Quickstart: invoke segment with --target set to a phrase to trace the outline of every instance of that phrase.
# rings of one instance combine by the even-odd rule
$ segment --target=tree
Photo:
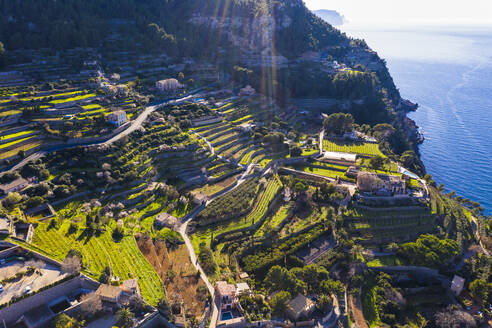
[[[363,248],[361,245],[356,244],[351,248],[350,252],[354,260],[355,260],[362,254]]]
[[[293,157],[298,157],[302,155],[302,150],[301,148],[297,146],[294,146],[290,148],[290,156]]]
[[[118,317],[117,323],[120,327],[125,328],[129,328],[133,326],[134,316],[134,315],[129,308],[124,307],[120,309],[117,313],[117,319]]]
[[[102,302],[99,296],[94,293],[90,293],[82,296],[80,300],[80,308],[83,314],[88,317],[92,317],[98,314],[103,309]]]
[[[460,310],[453,306],[449,306],[445,311],[440,312],[435,315],[435,322],[438,327],[443,328],[468,328],[475,327],[476,325],[474,318],[468,313]]]
[[[331,306],[332,301],[330,296],[325,294],[321,294],[323,295],[320,295],[318,300],[316,304],[316,306],[321,312],[325,313],[328,308],[329,310],[330,304]]]
[[[163,298],[159,300],[158,305],[157,307],[159,312],[165,317],[169,319],[171,314],[171,307],[167,299]]]
[[[399,248],[398,244],[394,242],[391,243],[387,246],[389,247],[387,247],[390,252],[397,252]]]
[[[385,123],[381,123],[383,124],[378,124],[373,128],[373,132],[374,136],[377,140],[381,141],[388,138],[395,132],[395,128],[389,124]]]
[[[352,115],[348,113],[334,113],[327,116],[323,122],[323,125],[327,133],[334,135],[342,135],[347,132],[351,132],[353,129],[354,120]]]
[[[61,267],[63,271],[64,272],[70,275],[76,274],[80,273],[81,269],[81,263],[79,258],[75,256],[67,256],[63,262]]]
[[[30,197],[26,202],[26,207],[30,209],[30,208],[34,208],[38,206],[39,206],[44,203],[44,199],[42,197],[38,196],[33,196],[35,197]]]
[[[375,170],[380,170],[384,168],[384,163],[385,165],[386,160],[384,157],[380,156],[374,156],[376,157],[372,157],[369,161],[369,167],[370,167]]]
[[[52,321],[52,326],[56,328],[80,328],[84,326],[85,322],[83,321],[80,322],[75,319],[63,313],[54,318],[53,323]]]
[[[3,201],[3,204],[7,207],[13,206],[14,205],[18,203],[22,200],[22,196],[19,193],[15,192],[9,192],[8,194]]]
[[[469,284],[470,295],[474,298],[479,302],[484,303],[487,301],[488,297],[488,286],[487,282],[483,279],[477,279],[475,280]]]
[[[291,298],[291,294],[285,291],[281,291],[276,294],[275,294],[270,303],[271,306],[274,314],[280,315],[284,315],[288,303]]]
[[[5,50],[4,45],[1,41],[0,44],[0,68],[3,68],[5,65]]]

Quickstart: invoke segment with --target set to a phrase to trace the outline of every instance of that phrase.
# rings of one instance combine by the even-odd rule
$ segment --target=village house
[[[459,296],[464,288],[465,283],[465,279],[455,274],[451,283],[451,287],[450,288],[453,293],[457,296]]]
[[[251,290],[248,284],[244,282],[242,282],[236,284],[236,294],[238,297],[242,295],[249,295],[251,292]]]
[[[253,88],[249,85],[248,85],[245,87],[240,89],[239,96],[253,96],[256,92],[254,88]]]
[[[171,78],[169,79],[161,80],[156,82],[156,87],[159,91],[163,92],[167,92],[174,91],[183,87],[184,86],[180,84],[177,79],[173,78]]]
[[[378,174],[370,172],[359,172],[357,175],[357,186],[360,191],[365,192],[373,193],[379,196],[390,196],[396,194],[404,194],[406,191],[406,184],[404,180],[398,176],[389,175],[383,174]]]
[[[127,121],[127,117],[126,112],[122,110],[117,110],[119,111],[115,111],[109,114],[107,118],[108,122],[118,127],[126,123]]]
[[[222,310],[231,310],[236,304],[236,288],[233,284],[229,284],[225,281],[218,281],[216,284],[216,291],[220,301]]]
[[[138,284],[138,280],[134,278],[135,279],[131,279],[123,281],[121,288],[128,294],[131,295],[141,295],[140,289]]]
[[[97,290],[96,290],[95,294],[99,296],[103,302],[109,303],[112,306],[117,306],[117,307],[121,306],[122,302],[121,302],[124,292],[124,290],[119,287],[105,284],[101,284]]]
[[[254,126],[255,128],[255,124],[253,123],[243,123],[239,125],[238,126],[239,131],[243,132],[247,132],[251,131]]]
[[[2,217],[1,219],[0,217],[0,235],[9,235],[11,232],[11,221],[7,218]]]
[[[22,190],[27,187],[29,183],[26,179],[20,178],[18,178],[8,183],[0,185],[0,192],[5,195],[6,195],[11,192],[18,192]]]
[[[202,192],[193,192],[192,194],[193,198],[193,202],[197,205],[201,205],[207,202],[208,198],[206,194]]]
[[[155,226],[160,229],[166,227],[172,229],[176,228],[178,224],[178,219],[170,214],[163,212],[164,213],[160,213],[155,219],[154,222],[154,226]]]
[[[296,321],[303,317],[307,318],[315,309],[315,304],[312,300],[300,294],[296,297],[287,303],[287,314],[291,320]]]

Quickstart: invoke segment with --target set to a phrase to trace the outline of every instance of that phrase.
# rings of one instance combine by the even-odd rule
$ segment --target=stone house
[[[382,174],[378,174],[370,172],[361,171],[357,175],[357,186],[360,191],[373,193],[377,195],[382,195],[382,196],[394,194],[404,194],[406,190],[406,182],[401,177],[397,176]]]
[[[127,116],[125,111],[121,110],[117,110],[109,114],[107,118],[108,122],[118,127],[126,123],[127,121]]]
[[[163,92],[167,92],[174,91],[183,87],[184,86],[180,84],[177,79],[171,78],[169,79],[161,80],[156,82],[156,87],[159,91]]]
[[[315,304],[312,300],[300,294],[290,301],[287,306],[287,314],[290,319],[294,321],[298,320],[300,318],[305,317],[307,318],[315,309]]]

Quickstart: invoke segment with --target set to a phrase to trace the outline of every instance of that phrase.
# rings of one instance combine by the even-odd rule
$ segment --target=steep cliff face
[[[319,51],[324,47],[336,45],[347,40],[342,34],[320,18],[316,16],[305,7],[302,1],[296,0],[236,1],[216,0],[215,5],[203,10],[197,9],[188,21],[191,25],[210,30],[210,33],[217,33],[238,48],[243,55],[253,56],[258,55],[294,59],[307,51]]]
[[[211,30],[215,30],[221,37],[225,38],[244,53],[255,53],[270,56],[275,52],[273,40],[276,31],[288,28],[292,23],[292,19],[287,15],[273,15],[269,13],[265,15],[257,16],[222,17],[210,16],[206,16],[200,13],[195,13],[189,21],[189,23]]]

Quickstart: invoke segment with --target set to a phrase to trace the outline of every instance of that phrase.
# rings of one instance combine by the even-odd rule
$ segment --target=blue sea
[[[492,27],[439,27],[401,28],[390,30],[376,27],[344,25],[340,29],[353,37],[364,38],[370,47],[386,60],[391,74],[402,96],[418,103],[420,107],[416,112],[410,113],[409,117],[415,120],[426,140],[420,147],[421,156],[427,170],[438,184],[443,184],[446,190],[481,203],[485,210],[486,215],[492,215]]]

